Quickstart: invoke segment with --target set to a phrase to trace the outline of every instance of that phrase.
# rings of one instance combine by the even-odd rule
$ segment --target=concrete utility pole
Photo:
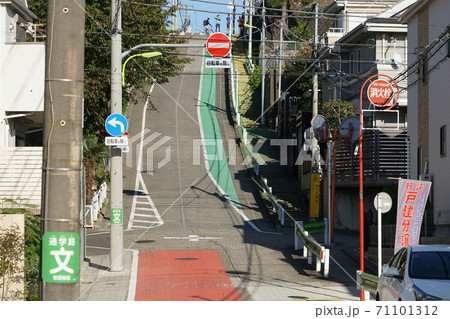
[[[317,61],[316,60],[318,56],[318,4],[314,2],[315,8],[315,14],[314,41],[314,46],[313,44],[314,49],[313,54],[314,54],[313,59],[314,57],[313,76],[312,80],[313,84],[313,96],[312,115],[313,117],[317,115],[318,115],[318,74],[316,69],[316,65]]]
[[[262,75],[262,87],[261,92],[262,90],[261,101],[261,125],[265,125],[265,75],[266,71],[265,50],[265,39],[266,37],[265,32],[266,28],[265,13],[266,12],[265,5],[265,0],[263,0],[262,17],[263,21],[262,22],[262,57],[261,61]]]
[[[114,146],[111,150],[111,205],[110,252],[110,271],[123,271],[123,265],[122,258],[123,252],[123,183],[122,178],[123,174],[122,169],[122,151],[120,147]],[[122,36],[121,38],[122,29],[121,0],[113,0],[111,3],[111,19],[112,23],[111,30],[111,114],[122,114],[122,85],[121,81],[122,61]],[[117,214],[120,218],[112,219],[113,214]],[[112,222],[115,220],[119,222]]]
[[[253,30],[250,29],[249,31],[248,40],[248,58],[252,65],[252,57],[253,53],[252,44],[253,34]],[[254,13],[253,0],[251,0],[250,3],[249,17],[248,24],[251,26],[253,26],[253,15]]]
[[[82,142],[84,58],[85,0],[72,1],[48,0],[45,87],[45,94],[43,152],[43,197],[42,202],[43,232],[80,233],[80,217],[84,207],[82,203]],[[80,293],[80,285],[79,281],[74,283],[42,282],[40,299],[47,301],[69,301],[78,300]],[[75,264],[79,264],[80,260],[75,260]]]

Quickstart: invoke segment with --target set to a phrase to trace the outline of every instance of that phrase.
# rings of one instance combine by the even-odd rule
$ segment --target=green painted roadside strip
[[[213,177],[225,193],[229,200],[233,202],[238,209],[242,208],[235,189],[229,168],[226,154],[221,135],[219,123],[217,118],[216,105],[216,73],[214,68],[206,68],[204,62],[203,69],[203,74],[201,96],[199,103],[200,111],[206,154],[210,172]]]

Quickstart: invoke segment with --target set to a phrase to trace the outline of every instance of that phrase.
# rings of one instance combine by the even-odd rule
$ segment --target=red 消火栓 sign
[[[372,82],[367,89],[367,93],[369,101],[373,104],[380,107],[387,105],[393,100],[394,94],[394,89],[392,85],[387,81],[382,79],[379,79]]]
[[[209,54],[214,57],[220,57],[220,58],[224,57],[230,53],[231,49],[231,42],[230,38],[226,35],[222,33],[213,33],[207,40],[206,44],[206,48]]]

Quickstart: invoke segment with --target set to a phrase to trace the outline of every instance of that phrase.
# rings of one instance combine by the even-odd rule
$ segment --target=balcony
[[[363,141],[363,164],[364,186],[383,186],[392,184],[392,179],[405,178],[409,178],[409,159],[410,155],[409,140],[406,131],[387,131],[369,130],[364,132]],[[359,185],[359,155],[354,153],[357,142],[341,139],[336,143],[336,187],[354,187]]]

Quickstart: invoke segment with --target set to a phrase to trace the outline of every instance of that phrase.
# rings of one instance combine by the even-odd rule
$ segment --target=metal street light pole
[[[152,57],[163,55],[159,52],[145,52],[147,53],[136,54],[131,56],[123,63],[122,68],[122,75],[121,73],[122,81],[122,86],[125,86],[125,67],[129,60],[135,57],[153,58]]]
[[[262,86],[261,91],[262,89],[261,98],[261,125],[265,125],[265,74],[266,70],[265,51],[265,31],[266,27],[265,14],[266,10],[265,9],[265,0],[263,0],[262,17],[263,21],[262,22],[262,64]]]
[[[265,43],[264,38],[265,40],[264,29],[265,23],[263,20],[263,28],[262,30],[255,26],[250,25],[248,24],[244,24],[245,27],[249,28],[253,28],[259,30],[262,48],[262,56],[260,64],[262,71],[262,80],[261,87],[262,85],[261,94],[261,115],[260,117],[261,121],[261,125],[265,125],[265,119],[264,115],[265,109],[265,77]],[[251,56],[249,52],[249,59],[251,62]],[[264,10],[263,12],[263,18],[264,16]],[[252,32],[249,33],[252,34]]]
[[[135,46],[128,50],[123,52],[121,55],[121,59],[123,59],[127,56],[133,51],[146,47],[153,47],[182,48],[203,48],[207,45],[205,44],[174,44],[154,43],[151,43],[147,44],[140,44]]]

